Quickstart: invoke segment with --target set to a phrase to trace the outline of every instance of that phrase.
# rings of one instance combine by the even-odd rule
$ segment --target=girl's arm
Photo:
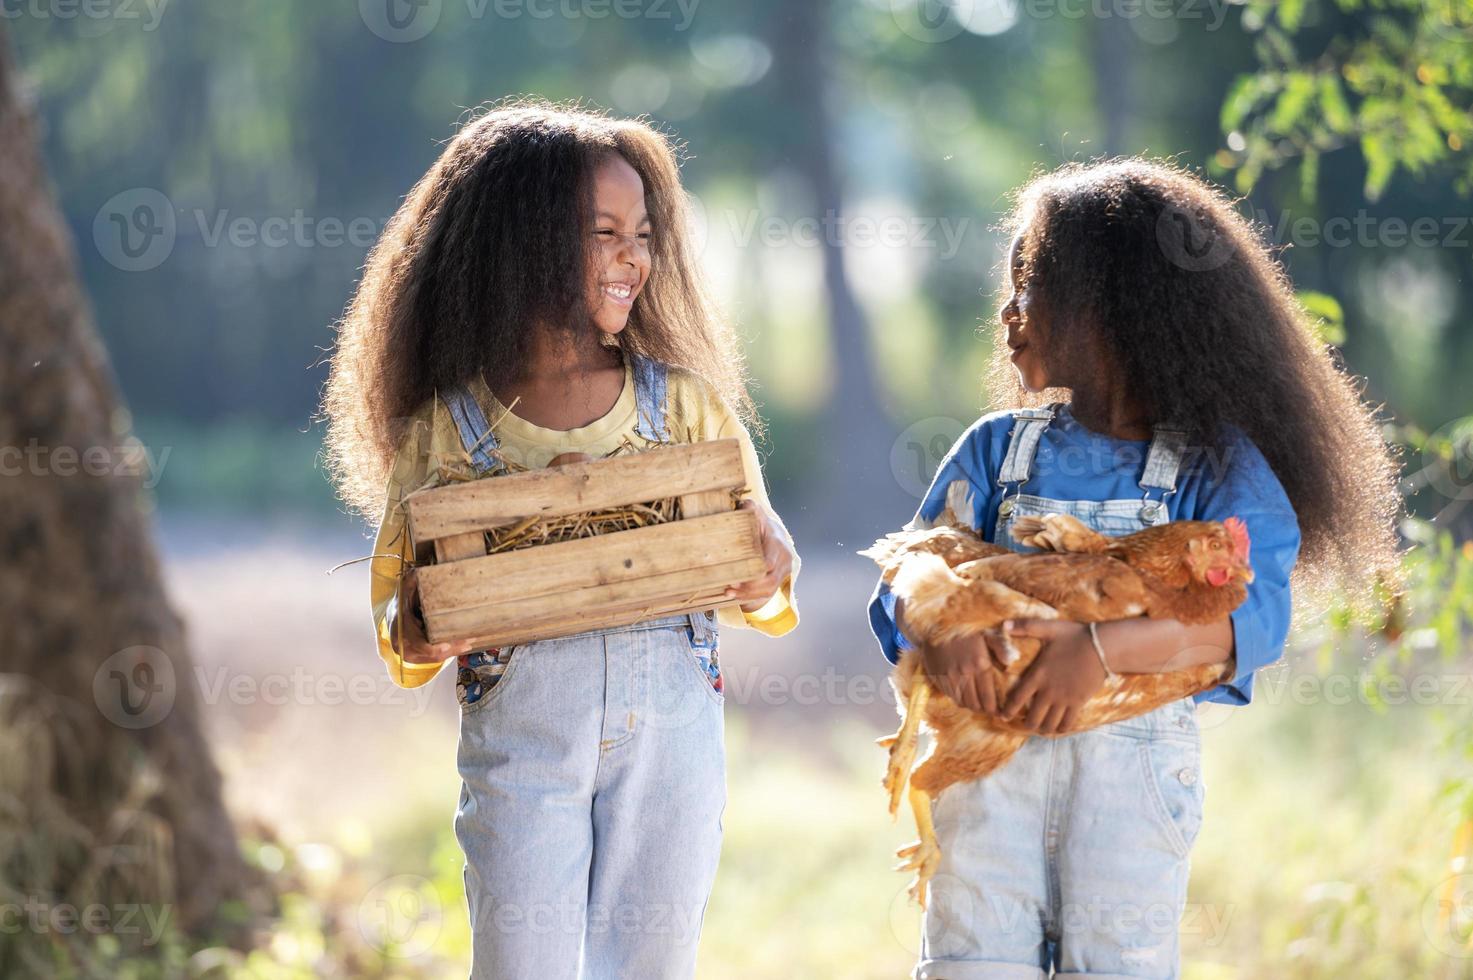
[[[1099,623],[1096,627],[1104,662],[1094,646],[1087,625],[1070,621],[1027,620],[1012,624],[1010,635],[1039,638],[1045,644],[1035,660],[1008,695],[998,714],[1004,718],[1020,722],[1029,730],[1045,734],[1071,731],[1078,711],[1106,681],[1105,664],[1116,673],[1146,674],[1179,670],[1204,664],[1224,662],[1234,655],[1233,628],[1230,618],[1204,625],[1187,625],[1173,619],[1137,619]]]
[[[958,520],[968,523],[975,530],[986,526],[994,507],[990,481],[977,478],[988,472],[994,434],[986,418],[964,433],[943,459],[922,502],[906,530],[931,528],[948,508]],[[919,651],[926,674],[939,690],[957,703],[972,710],[994,713],[998,708],[987,643],[979,633],[939,646],[920,646]],[[904,611],[897,597],[881,578],[869,603],[869,617],[873,633],[890,663],[897,663],[902,652],[914,647],[901,628]]]
[[[743,505],[755,508],[763,519],[763,540],[768,569],[766,577],[733,594],[733,604],[717,609],[718,624],[736,627],[749,626],[769,636],[781,636],[796,628],[798,621],[794,584],[800,568],[800,561],[788,530],[773,509],[767,494],[761,466],[749,433],[731,409],[718,397],[712,401],[706,427],[710,439],[736,438],[740,445],[747,490]]]
[[[974,530],[981,530],[992,512],[991,482],[982,478],[988,471],[989,448],[993,435],[985,418],[963,434],[943,458],[915,515],[905,526],[905,531],[931,528],[949,506],[958,520],[969,523]],[[896,597],[882,578],[877,584],[869,602],[868,613],[872,630],[887,660],[897,664],[901,653],[914,646],[897,625]]]
[[[1234,655],[1234,628],[1230,617],[1209,624],[1187,625],[1177,620],[1137,618],[1098,623],[1096,629],[1108,666],[1116,673],[1142,674],[1175,671],[1205,664],[1225,662]],[[1095,651],[1086,625],[1064,620],[1026,620],[1015,623],[1009,635],[1036,638],[1078,647],[1098,663],[1100,657]]]
[[[431,418],[414,421],[398,452],[385,488],[385,507],[376,537],[370,569],[371,603],[378,651],[395,685],[405,688],[420,687],[433,679],[444,665],[444,659],[429,663],[406,660],[393,642],[401,627],[397,620],[409,611],[399,609],[400,586],[413,558],[401,500],[410,491],[424,484],[428,477],[432,458],[452,458],[459,444],[451,422],[442,413],[431,413]],[[445,653],[447,659],[464,650]],[[452,454],[436,457],[436,453]]]
[[[1154,673],[1179,670],[1201,665],[1225,662],[1233,657],[1235,651],[1233,623],[1229,617],[1209,624],[1188,625],[1174,619],[1142,619],[1104,623],[1097,626],[1097,632],[1109,666],[1115,673]]]
[[[1250,559],[1255,575],[1246,599],[1226,620],[1191,627],[1174,620],[1124,620],[1096,625],[1109,667],[1117,673],[1149,673],[1178,670],[1205,663],[1234,660],[1232,675],[1204,698],[1242,705],[1251,699],[1253,673],[1282,656],[1291,618],[1290,578],[1299,548],[1298,524],[1285,499],[1279,508],[1249,510],[1250,500],[1236,494],[1209,510],[1200,519],[1219,520],[1237,513],[1247,526],[1251,543]],[[1037,658],[1010,693],[1000,713],[1042,734],[1070,730],[1076,710],[1103,685],[1106,675],[1085,626],[1074,622],[1029,620],[1015,623],[1012,632],[1045,640]],[[1271,490],[1261,485],[1252,490],[1257,500],[1275,504]]]
[[[1219,521],[1235,515],[1245,523],[1250,539],[1250,562],[1255,574],[1245,601],[1230,614],[1231,637],[1214,645],[1226,647],[1234,657],[1234,667],[1229,678],[1207,694],[1196,696],[1201,700],[1242,706],[1251,702],[1254,673],[1282,658],[1292,619],[1291,577],[1299,554],[1301,538],[1297,516],[1279,480],[1257,447],[1239,433],[1218,460],[1204,459],[1204,485],[1189,516],[1196,520]],[[1190,648],[1192,635],[1186,636],[1185,645]]]
[[[397,620],[410,612],[399,608],[400,583],[412,557],[403,517],[391,485],[386,509],[374,544],[370,586],[372,610],[378,651],[395,685],[404,688],[419,687],[429,682],[441,669],[443,662],[424,664],[405,661],[395,647],[394,638],[400,626]]]

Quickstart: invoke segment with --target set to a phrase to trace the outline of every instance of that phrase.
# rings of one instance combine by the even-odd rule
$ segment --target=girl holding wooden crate
[[[538,102],[516,102],[490,109],[464,126],[404,201],[368,258],[363,279],[342,323],[325,396],[329,461],[346,502],[380,522],[372,570],[372,605],[380,655],[399,686],[421,687],[455,659],[461,718],[458,767],[464,783],[454,827],[466,856],[465,881],[474,937],[472,975],[479,977],[684,977],[693,974],[697,939],[719,855],[725,795],[721,676],[716,649],[718,624],[781,636],[798,624],[792,586],[799,564],[789,534],[770,506],[745,420],[755,423],[738,340],[712,309],[686,231],[686,201],[672,144],[646,124]],[[730,436],[739,440],[747,485],[741,505],[758,513],[766,573],[725,590],[729,604],[712,613],[669,616],[501,649],[472,649],[472,642],[430,643],[416,611],[416,576],[402,502],[411,492],[455,478],[496,474]]]

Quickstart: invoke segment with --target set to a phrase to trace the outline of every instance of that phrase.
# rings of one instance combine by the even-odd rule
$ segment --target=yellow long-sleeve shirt
[[[463,460],[462,446],[454,421],[444,404],[437,399],[417,412],[395,459],[386,487],[385,504],[371,563],[371,600],[378,650],[395,684],[409,689],[428,683],[445,664],[405,663],[389,641],[388,612],[407,562],[412,558],[402,505],[405,495],[425,485],[442,461]],[[637,411],[634,376],[628,365],[621,397],[606,415],[584,427],[568,430],[546,429],[510,413],[478,378],[468,388],[491,423],[502,457],[530,469],[541,468],[563,453],[580,452],[599,458],[627,443],[637,451],[652,445],[636,432]],[[759,463],[750,435],[714,387],[692,372],[670,367],[668,374],[667,422],[672,437],[678,441],[700,441],[732,437],[739,439],[747,484],[744,494],[772,514]],[[797,626],[798,616],[793,587],[800,566],[795,551],[792,573],[776,594],[758,612],[744,613],[736,602],[717,610],[718,624],[733,627],[749,626],[771,636],[781,636]],[[774,512],[774,517],[791,545],[791,537]]]

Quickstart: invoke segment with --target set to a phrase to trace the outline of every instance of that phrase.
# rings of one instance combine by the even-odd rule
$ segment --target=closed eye
[[[619,236],[619,233],[612,229],[604,228],[594,230],[593,234],[604,240],[611,240]],[[633,237],[637,240],[647,244],[652,238],[652,233],[648,231],[637,232]]]

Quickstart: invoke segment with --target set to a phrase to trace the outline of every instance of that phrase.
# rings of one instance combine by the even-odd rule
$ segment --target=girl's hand
[[[433,644],[428,641],[420,609],[416,569],[411,568],[405,573],[398,601],[387,625],[392,646],[405,663],[434,664],[471,652],[475,648],[471,641]]]
[[[1087,625],[1065,620],[1018,620],[1004,627],[1010,635],[1037,638],[1044,642],[1035,659],[1010,692],[1001,711],[1001,716],[1036,734],[1060,734],[1072,731],[1077,711],[1105,684],[1106,672],[1092,645]]]
[[[979,633],[940,644],[921,644],[918,648],[924,670],[932,683],[938,690],[962,707],[995,716],[999,711],[997,680],[985,638]]]
[[[977,633],[939,644],[915,643],[924,670],[931,683],[943,694],[962,707],[996,716],[999,710],[998,683],[999,678],[993,667],[993,653],[985,634]],[[904,601],[896,597],[895,622],[903,634]]]
[[[755,500],[747,498],[740,502],[738,509],[757,510],[760,516],[759,531],[764,558],[766,562],[766,572],[762,577],[728,588],[725,593],[726,598],[741,601],[740,608],[747,613],[757,612],[774,595],[791,574],[795,554],[780,526],[771,514],[757,506]]]

